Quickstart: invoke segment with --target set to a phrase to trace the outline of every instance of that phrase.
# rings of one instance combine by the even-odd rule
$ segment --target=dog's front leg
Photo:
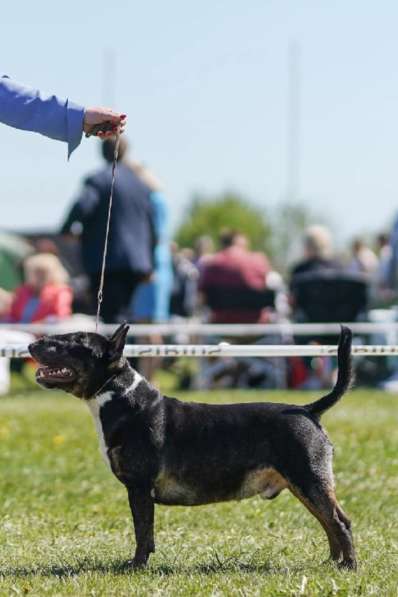
[[[136,542],[136,549],[132,567],[137,568],[145,566],[149,557],[150,553],[155,551],[154,536],[154,503],[150,493],[150,488],[137,487],[131,488],[129,486],[128,491],[129,502],[134,522]]]

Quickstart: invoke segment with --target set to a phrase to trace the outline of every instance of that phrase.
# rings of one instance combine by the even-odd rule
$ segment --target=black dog
[[[349,568],[356,568],[356,561],[350,522],[336,500],[332,467],[333,448],[319,421],[322,414],[339,400],[349,386],[351,373],[351,330],[342,327],[338,353],[338,378],[332,393],[305,407],[282,404],[263,403],[216,405],[183,402],[163,396],[132,368],[122,356],[128,325],[121,325],[109,340],[99,334],[77,333],[45,337],[30,345],[30,353],[42,365],[37,372],[37,382],[48,388],[60,388],[86,400],[94,417],[103,453],[116,477],[126,486],[135,527],[136,549],[133,566],[145,566],[150,553],[154,551],[154,504],[197,505],[230,500],[240,500],[258,494],[270,500],[275,497],[287,487],[320,522],[328,537],[332,559]]]

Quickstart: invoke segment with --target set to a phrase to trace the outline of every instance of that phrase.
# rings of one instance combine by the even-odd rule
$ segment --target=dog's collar
[[[93,398],[97,398],[98,395],[103,391],[107,384],[114,380],[116,378],[117,374],[113,374],[110,378],[106,380],[102,386],[94,393]]]

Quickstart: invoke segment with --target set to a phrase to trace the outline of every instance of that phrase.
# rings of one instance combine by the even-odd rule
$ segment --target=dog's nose
[[[28,345],[28,349],[30,353],[31,352],[35,350],[41,346],[42,344],[42,343],[41,339],[38,339]]]
[[[35,342],[28,344],[28,349],[29,353],[33,356],[33,352],[36,344],[36,342]]]

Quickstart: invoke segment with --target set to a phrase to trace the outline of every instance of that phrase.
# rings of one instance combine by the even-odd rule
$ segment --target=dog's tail
[[[338,372],[336,384],[330,393],[318,400],[305,406],[310,413],[317,418],[321,417],[323,413],[336,404],[349,388],[351,382],[352,370],[351,354],[352,334],[351,330],[347,327],[342,326],[338,347]]]

